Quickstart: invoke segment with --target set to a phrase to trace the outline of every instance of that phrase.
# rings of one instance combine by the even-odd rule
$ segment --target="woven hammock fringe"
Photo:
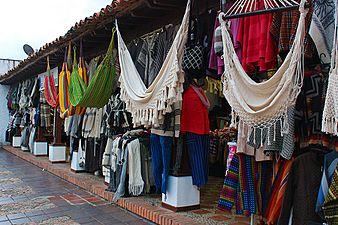
[[[184,90],[183,88],[184,78],[184,74],[180,69],[178,65],[178,61],[176,62],[171,70],[170,75],[174,75],[172,81],[168,82],[164,89],[160,95],[156,96],[156,106],[150,107],[143,109],[134,109],[128,94],[127,95],[126,89],[122,89],[121,95],[120,99],[126,103],[126,110],[132,113],[132,121],[135,127],[143,125],[148,128],[152,126],[157,127],[163,123],[164,118],[164,114],[172,112],[172,105],[176,102],[182,101],[182,95]]]
[[[322,131],[328,134],[332,134],[333,135],[338,136],[338,118],[330,117],[331,118],[325,117],[323,117],[322,124]]]
[[[129,193],[133,195],[134,196],[139,196],[142,192],[144,188],[144,184],[135,185],[131,184],[129,184]]]

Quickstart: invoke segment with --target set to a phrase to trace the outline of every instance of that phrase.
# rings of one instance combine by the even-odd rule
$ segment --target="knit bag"
[[[190,19],[189,24],[188,39],[186,47],[185,47],[183,56],[182,65],[183,70],[188,73],[198,75],[198,74],[205,75],[203,74],[206,70],[206,53],[205,48],[198,40],[199,36],[198,21],[197,17],[196,18],[192,19]],[[197,16],[198,16],[199,13],[197,9]]]

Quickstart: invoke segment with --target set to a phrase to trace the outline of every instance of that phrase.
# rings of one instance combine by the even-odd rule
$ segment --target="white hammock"
[[[338,57],[337,51],[338,49],[338,45],[337,41],[338,37],[338,32],[337,28],[338,24],[338,11],[336,7],[335,18],[335,25],[334,38],[331,59],[331,67],[329,75],[328,85],[323,113],[322,124],[322,131],[328,133],[338,136],[338,67],[337,69]]]
[[[282,124],[282,133],[288,133],[287,108],[295,104],[296,99],[301,90],[303,79],[303,51],[305,31],[305,18],[308,11],[304,6],[306,1],[302,0],[299,8],[300,16],[295,39],[293,44],[284,62],[275,74],[268,80],[261,83],[257,83],[250,78],[243,69],[234,49],[229,32],[226,28],[226,23],[223,19],[223,15],[221,12],[220,18],[222,29],[222,33],[224,57],[225,71],[222,78],[224,87],[223,92],[232,109],[233,114],[232,119],[232,126],[236,126],[236,117],[239,117],[240,126],[245,124],[255,129],[260,129],[263,133],[263,129],[267,128],[269,133],[271,126],[275,127],[276,122],[280,120]]]
[[[121,90],[121,100],[125,102],[127,110],[132,113],[133,121],[134,126],[144,125],[148,127],[152,126],[156,127],[163,123],[164,117],[162,116],[172,111],[171,105],[175,102],[182,101],[184,74],[181,67],[184,48],[187,38],[190,8],[190,0],[188,0],[185,13],[179,30],[159,72],[152,84],[147,89],[144,84],[135,66],[128,50],[123,40],[116,21],[117,36],[118,38],[118,47],[119,59],[121,70],[121,74],[119,79]]]

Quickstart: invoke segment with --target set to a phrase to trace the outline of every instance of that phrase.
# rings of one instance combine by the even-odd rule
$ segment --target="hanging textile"
[[[70,103],[74,106],[76,106],[76,104],[79,100],[78,97],[80,96],[75,93],[83,93],[87,87],[88,85],[88,79],[87,70],[85,66],[82,49],[82,39],[80,42],[80,52],[79,65],[77,64],[76,55],[76,50],[74,47],[74,52],[73,69],[72,73],[70,77],[70,84],[68,89],[69,93],[69,97]],[[86,108],[81,107],[77,105],[75,112],[76,115],[82,115],[86,112]]]
[[[55,85],[54,78],[53,74],[51,74],[49,60],[49,56],[47,56],[47,74],[44,78],[44,92],[46,99],[47,102],[51,107],[56,108],[59,102],[59,99],[57,94]]]
[[[329,224],[337,224],[338,222],[338,167],[336,167],[328,192],[328,195],[326,196],[323,208],[325,219],[328,223]]]
[[[60,117],[63,118],[67,117],[74,114],[74,107],[70,104],[69,100],[69,96],[68,87],[70,83],[70,75],[69,66],[67,60],[67,59],[70,58],[71,47],[69,43],[68,50],[68,57],[67,54],[67,48],[66,48],[64,60],[62,68],[62,70],[59,75],[59,95],[60,113]]]
[[[221,23],[224,54],[225,73],[223,75],[224,94],[233,111],[232,116],[232,126],[236,125],[236,116],[238,116],[242,126],[247,125],[256,129],[260,129],[261,133],[266,128],[270,134],[271,129],[277,121],[281,121],[283,125],[282,130],[283,134],[288,132],[287,119],[287,108],[295,104],[296,99],[301,89],[303,76],[303,44],[305,32],[305,18],[308,11],[304,6],[306,1],[302,0],[299,10],[301,14],[298,25],[294,43],[284,62],[275,74],[268,80],[261,83],[257,83],[250,78],[245,72],[236,54],[231,37],[226,27],[226,23],[223,19],[223,14],[219,16]]]
[[[275,177],[274,178],[273,183],[271,188],[268,192],[268,200],[264,209],[263,215],[267,220],[267,224],[276,224],[278,220],[282,207],[287,181],[292,164],[293,161],[291,160],[284,161],[280,160],[281,161],[277,162],[278,171]]]
[[[317,194],[319,188],[322,174],[321,169],[323,165],[323,159],[316,153],[309,148],[306,153],[302,154],[293,161],[287,180],[283,202],[280,215],[278,220],[277,225],[308,225],[310,222],[322,224],[322,220],[315,211]],[[291,223],[289,223],[292,208],[293,210]]]
[[[314,1],[314,11],[312,15],[312,19],[309,30],[309,34],[315,43],[318,54],[322,62],[326,63],[330,63],[330,59],[335,27],[335,7],[336,9],[335,2],[337,1],[331,0],[327,0],[325,1]]]
[[[329,74],[329,78],[325,104],[323,112],[322,127],[322,131],[328,133],[338,136],[338,70],[337,66],[338,60],[338,53],[337,55],[338,45],[337,41],[338,33],[337,27],[338,25],[338,10],[336,9],[334,39],[332,52],[331,59],[331,69]]]
[[[119,80],[121,89],[121,98],[126,104],[126,110],[132,113],[134,126],[145,125],[158,127],[161,123],[163,125],[164,115],[171,112],[173,103],[176,102],[182,101],[183,84],[184,80],[184,75],[180,66],[182,60],[183,52],[187,37],[190,8],[190,0],[189,0],[186,9],[182,22],[171,47],[158,74],[151,85],[147,89],[143,82],[133,62],[130,54],[122,38],[116,22],[118,41],[118,47],[119,59],[121,71],[121,75]]]
[[[88,88],[84,80],[81,76],[79,72],[75,72],[71,80],[70,97],[72,105],[76,106],[101,108],[107,103],[113,92],[114,81],[115,73],[115,68],[114,63],[115,63],[113,51],[114,47],[114,42],[115,28],[113,28],[111,41],[107,51],[106,55],[101,63],[98,67],[93,77],[90,82]]]

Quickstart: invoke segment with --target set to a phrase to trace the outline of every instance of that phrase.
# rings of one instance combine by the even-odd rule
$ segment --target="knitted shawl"
[[[119,80],[121,91],[121,100],[125,102],[127,111],[132,113],[134,127],[142,125],[149,127],[154,125],[156,127],[163,123],[164,115],[171,112],[173,103],[182,101],[182,97],[184,77],[181,66],[184,48],[187,38],[189,18],[190,8],[190,0],[188,0],[186,10],[180,27],[176,35],[175,39],[159,72],[152,84],[147,89],[143,82],[134,64],[130,54],[123,40],[116,21],[116,25],[118,40],[118,50],[121,73]]]
[[[308,10],[304,8],[305,0],[302,0],[299,10],[301,14],[298,25],[294,42],[284,62],[275,74],[268,80],[261,83],[257,83],[248,76],[241,65],[234,48],[231,37],[226,27],[226,23],[223,19],[224,12],[220,14],[220,18],[222,29],[222,34],[224,54],[224,61],[225,71],[222,77],[223,85],[223,93],[232,108],[232,126],[236,126],[236,118],[239,117],[240,122],[240,126],[245,124],[255,129],[259,129],[262,133],[264,129],[268,129],[269,133],[274,131],[269,128],[273,128],[277,121],[282,122],[282,133],[288,133],[287,108],[295,104],[296,99],[301,90],[303,77],[303,51],[305,31],[305,18]]]
[[[129,191],[132,195],[137,196],[141,194],[143,190],[144,186],[144,182],[142,178],[141,167],[141,163],[140,146],[139,139],[135,139],[128,144],[128,160],[129,180]]]

